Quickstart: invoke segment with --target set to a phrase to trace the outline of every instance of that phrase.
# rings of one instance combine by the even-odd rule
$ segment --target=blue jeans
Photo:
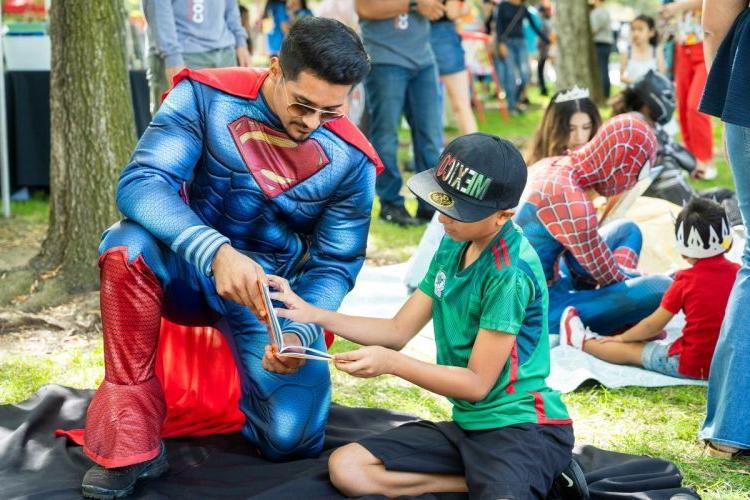
[[[701,439],[708,439],[717,443],[750,450],[750,400],[748,396],[750,391],[750,314],[750,246],[746,242],[742,257],[742,265],[731,293],[710,370],[708,392],[707,415],[699,435]],[[733,173],[739,205],[745,227],[750,223],[750,129],[726,123],[726,141],[728,160]]]
[[[620,332],[623,327],[633,325],[656,310],[665,292],[672,282],[669,277],[662,275],[639,276],[603,287],[585,289],[588,274],[574,259],[566,258],[561,260],[560,271],[561,277],[549,286],[549,310],[548,317],[550,334],[557,334],[563,310],[568,306],[573,306],[577,309],[583,323],[599,334],[608,335]],[[640,230],[632,221],[619,220],[603,226],[599,231],[607,246],[613,250],[622,247],[628,247],[636,253],[640,254],[642,240]]]
[[[494,58],[495,67],[502,86],[505,91],[507,104],[509,110],[515,109],[523,91],[530,78],[530,72],[528,51],[526,43],[523,38],[509,38],[506,42],[508,49],[508,56],[504,59]]]
[[[595,43],[596,50],[597,64],[598,64],[600,75],[600,79],[603,89],[604,97],[609,98],[611,91],[611,84],[609,74],[609,65],[610,55],[612,52],[612,45],[604,43]]]
[[[370,119],[369,128],[369,139],[385,165],[385,170],[377,177],[376,190],[382,204],[403,205],[404,200],[400,193],[403,182],[399,171],[397,158],[398,146],[398,134],[401,116],[405,115],[411,130],[416,172],[420,172],[435,166],[442,146],[442,110],[439,97],[437,69],[435,63],[416,71],[401,66],[384,64],[374,64],[365,81],[367,105]]]

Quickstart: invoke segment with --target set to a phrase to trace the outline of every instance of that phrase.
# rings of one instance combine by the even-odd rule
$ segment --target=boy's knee
[[[354,497],[377,493],[373,487],[372,480],[367,474],[367,465],[371,465],[376,459],[366,448],[356,443],[351,443],[335,450],[329,458],[328,464],[330,481],[341,493],[347,496]]]

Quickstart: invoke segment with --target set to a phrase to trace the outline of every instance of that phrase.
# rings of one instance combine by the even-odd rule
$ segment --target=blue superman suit
[[[321,308],[335,310],[352,287],[364,260],[376,172],[370,157],[327,128],[320,128],[301,144],[289,139],[259,92],[255,99],[240,98],[189,78],[177,83],[142,137],[118,184],[117,205],[126,218],[104,232],[100,248],[101,296],[105,344],[106,376],[88,411],[85,450],[88,456],[107,468],[145,461],[158,453],[160,425],[164,417],[163,396],[153,371],[160,315],[182,324],[213,324],[225,334],[234,353],[242,382],[241,409],[247,418],[242,434],[271,460],[317,455],[321,451],[330,398],[330,381],[327,363],[309,361],[294,375],[271,374],[260,366],[268,336],[265,328],[246,307],[217,296],[210,268],[217,249],[226,242],[256,261],[267,272],[287,277],[298,295]],[[297,334],[305,345],[325,350],[319,326],[285,321],[283,330]]]

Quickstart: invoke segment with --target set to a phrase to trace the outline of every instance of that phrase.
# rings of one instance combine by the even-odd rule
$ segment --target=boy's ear
[[[497,222],[500,223],[504,223],[504,221],[510,219],[515,215],[515,211],[511,210],[501,210],[503,211],[498,211],[497,216]]]

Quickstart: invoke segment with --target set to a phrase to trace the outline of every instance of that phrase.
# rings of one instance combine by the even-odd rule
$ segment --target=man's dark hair
[[[694,227],[707,247],[710,237],[710,228],[713,227],[715,234],[721,236],[723,231],[723,226],[728,227],[725,210],[722,205],[712,200],[698,196],[694,196],[682,210],[678,215],[675,221],[675,235],[682,222],[684,222],[683,237],[686,243],[692,229]]]
[[[281,47],[279,58],[284,77],[290,80],[296,80],[300,72],[305,70],[330,83],[344,85],[355,85],[364,79],[370,69],[369,57],[359,36],[350,28],[335,20],[310,16],[299,19],[292,26]]]

